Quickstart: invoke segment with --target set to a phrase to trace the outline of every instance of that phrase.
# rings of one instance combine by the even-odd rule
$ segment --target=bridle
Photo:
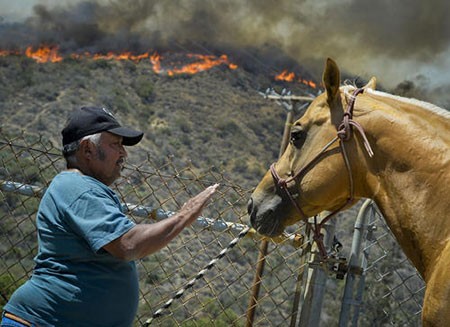
[[[364,88],[358,88],[352,94],[345,110],[342,121],[337,130],[337,135],[331,141],[326,144],[316,156],[296,173],[285,179],[280,177],[276,170],[274,163],[269,167],[274,180],[279,188],[284,191],[302,218],[305,222],[308,218],[295,200],[293,194],[289,191],[288,182],[296,181],[299,176],[303,174],[317,163],[330,146],[339,140],[341,151],[348,174],[349,182],[349,195],[346,202],[322,219],[320,223],[317,222],[317,216],[314,216],[314,223],[312,227],[313,231],[313,238],[317,245],[322,258],[326,259],[328,255],[323,240],[323,234],[321,234],[321,229],[325,223],[343,209],[354,201],[354,184],[351,167],[347,152],[344,144],[351,139],[353,127],[358,131],[362,138],[365,148],[370,158],[374,155],[363,128],[359,123],[353,120],[353,110],[356,98],[360,94],[364,92]]]

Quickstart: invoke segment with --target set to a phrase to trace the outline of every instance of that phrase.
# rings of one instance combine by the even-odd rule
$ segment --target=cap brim
[[[131,146],[135,145],[140,142],[143,137],[143,132],[137,131],[129,128],[123,127],[115,127],[117,128],[109,129],[108,132],[124,137],[123,138],[122,144],[126,146]]]

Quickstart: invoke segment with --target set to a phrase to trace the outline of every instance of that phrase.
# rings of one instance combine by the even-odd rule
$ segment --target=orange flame
[[[295,77],[295,73],[291,72],[286,71],[288,70],[283,70],[283,72],[275,76],[275,80],[279,81],[283,81],[290,82],[294,81]]]
[[[111,60],[129,60],[138,62],[147,58],[152,65],[153,71],[158,74],[167,73],[167,75],[172,76],[179,74],[195,74],[212,68],[221,65],[227,65],[229,69],[234,70],[238,68],[237,64],[230,62],[228,56],[224,54],[219,57],[214,55],[188,54],[186,56],[194,61],[185,65],[178,67],[163,69],[161,61],[163,57],[155,51],[152,55],[148,52],[140,54],[134,54],[130,52],[117,53],[111,52],[104,54],[94,54],[87,52],[80,54],[72,54],[68,56],[74,59]],[[41,46],[35,50],[30,45],[25,52],[25,56],[33,59],[39,63],[53,62],[53,63],[62,61],[64,58],[60,55],[58,46]],[[284,70],[273,78],[277,81],[294,82],[302,83],[313,88],[317,87],[316,83],[310,80],[306,80],[299,77],[297,79],[295,73]],[[20,51],[0,50],[0,56],[21,55]],[[169,62],[168,66],[173,65]]]
[[[179,68],[166,69],[162,69],[161,65],[162,56],[155,52],[151,54],[147,52],[140,54],[134,54],[130,52],[117,53],[111,52],[104,54],[94,54],[87,52],[81,54],[75,53],[68,56],[71,58],[80,60],[85,58],[95,60],[131,60],[136,62],[147,59],[152,63],[154,72],[159,74],[165,72],[169,75],[172,76],[176,74],[195,74],[201,71],[207,70],[222,64],[226,64],[232,70],[239,68],[236,64],[230,62],[226,55],[222,55],[218,57],[211,55],[189,54],[185,55],[189,58],[197,59],[196,61],[183,66]],[[35,50],[30,45],[25,52],[25,56],[34,59],[37,63],[56,62],[61,62],[64,58],[59,54],[57,45],[53,47],[42,46]],[[21,53],[7,50],[0,50],[0,56],[6,56],[14,54],[19,55]]]
[[[162,73],[161,72],[161,57],[156,51],[154,54],[150,56],[150,62],[152,63],[153,67],[153,71],[158,74]]]
[[[33,51],[33,49],[31,46],[26,49],[25,54],[26,56],[35,60],[39,63],[52,62],[59,62],[63,60],[63,57],[60,56],[58,52],[58,47],[47,47],[43,46],[38,48],[37,50]]]
[[[316,83],[310,80],[307,80],[301,79],[301,82],[306,85],[312,88],[316,88],[317,87]]]
[[[296,76],[294,72],[288,72],[287,70],[283,70],[282,73],[278,74],[273,78],[277,81],[294,82],[302,83],[312,88],[316,88],[317,87],[316,83],[310,80],[302,79],[304,78],[298,77],[296,80]]]
[[[74,59],[80,59],[89,58],[95,60],[118,60],[116,61],[125,60],[130,60],[138,62],[139,61],[148,58],[150,56],[148,52],[142,54],[136,55],[132,54],[131,52],[117,53],[109,52],[106,54],[93,54],[86,52],[82,54],[71,54],[70,57]]]
[[[237,65],[230,63],[226,55],[222,55],[219,57],[212,55],[188,54],[187,53],[187,57],[191,58],[195,58],[198,60],[191,63],[183,66],[180,68],[174,68],[167,71],[168,75],[172,76],[176,74],[195,74],[202,71],[208,70],[214,67],[222,64],[226,64],[231,69],[236,69]]]

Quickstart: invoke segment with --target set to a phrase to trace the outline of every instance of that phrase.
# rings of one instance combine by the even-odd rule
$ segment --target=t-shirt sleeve
[[[105,245],[119,237],[136,225],[120,210],[120,204],[116,202],[114,198],[108,194],[93,190],[84,193],[73,203],[67,208],[67,215],[68,223],[75,232],[86,241],[91,249],[95,252],[99,250]]]

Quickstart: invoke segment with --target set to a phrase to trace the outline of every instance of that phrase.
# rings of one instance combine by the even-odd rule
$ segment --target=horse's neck
[[[365,119],[370,127],[370,134],[375,156],[369,163],[372,177],[372,195],[405,252],[425,278],[427,274],[427,267],[437,259],[444,243],[450,236],[450,203],[449,199],[450,187],[450,120],[443,116],[407,103],[400,103],[394,99],[383,99]]]

